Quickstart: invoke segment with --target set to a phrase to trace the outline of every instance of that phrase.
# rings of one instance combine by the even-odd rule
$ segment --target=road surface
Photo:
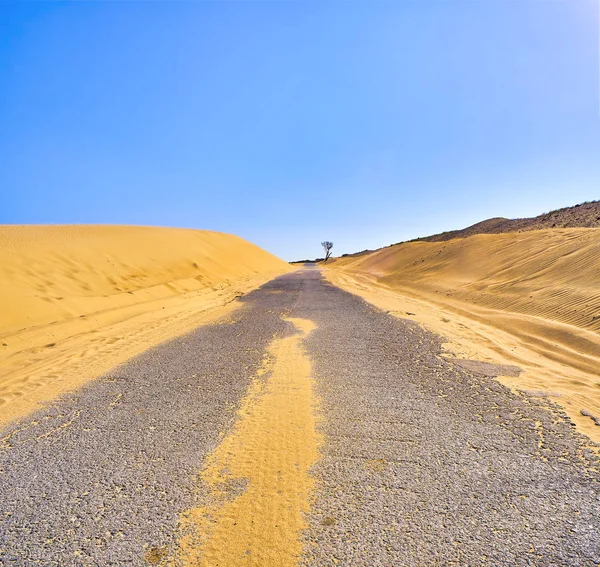
[[[513,394],[495,380],[468,371],[440,357],[440,340],[411,322],[394,318],[326,282],[317,269],[307,268],[278,278],[242,298],[243,307],[226,319],[150,350],[67,397],[0,431],[0,566],[238,565],[327,567],[473,565],[597,566],[600,562],[600,475],[592,454],[565,416],[544,401]]]

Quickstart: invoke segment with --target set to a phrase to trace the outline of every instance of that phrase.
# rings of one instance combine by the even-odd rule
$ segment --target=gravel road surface
[[[281,316],[309,319],[318,326],[305,341],[321,403],[322,457],[314,469],[317,490],[303,537],[306,549],[299,563],[307,567],[338,565],[358,567],[392,566],[481,565],[597,566],[600,562],[600,474],[591,454],[564,414],[550,407],[547,400],[514,395],[493,379],[451,364],[440,357],[440,340],[409,321],[398,320],[324,281],[317,269],[305,269],[276,279],[243,298],[244,307],[227,319],[155,348],[70,395],[0,432],[0,566],[87,566],[148,565],[173,545],[180,512],[195,505],[198,497],[194,482],[205,457],[231,427],[238,406],[273,337],[293,332]]]

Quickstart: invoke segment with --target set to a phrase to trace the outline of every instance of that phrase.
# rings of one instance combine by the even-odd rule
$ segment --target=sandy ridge
[[[208,231],[144,227],[83,225],[79,226],[0,226],[0,425],[31,411],[42,402],[74,389],[154,345],[189,331],[199,325],[223,316],[235,308],[234,300],[275,276],[291,270],[286,263],[236,236]]]
[[[455,238],[462,238],[478,234],[484,234],[513,233],[534,230],[565,228],[600,228],[600,201],[592,201],[551,211],[534,217],[526,218],[509,219],[501,217],[486,219],[463,229],[449,231],[417,239],[416,240],[432,242],[451,240]]]

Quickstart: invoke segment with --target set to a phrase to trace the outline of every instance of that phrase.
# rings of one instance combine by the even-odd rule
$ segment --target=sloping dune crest
[[[0,424],[36,408],[36,404],[73,388],[153,345],[190,330],[210,317],[221,315],[232,300],[275,276],[290,271],[288,264],[256,246],[236,236],[208,231],[146,227],[81,225],[77,226],[0,226],[0,358]]]
[[[498,234],[483,234],[440,242],[409,242],[382,249],[369,254],[337,259],[331,266],[330,277],[337,283],[375,303],[406,317],[406,310],[427,326],[451,339],[450,349],[461,356],[496,362],[519,364],[525,371],[520,378],[505,379],[511,386],[545,391],[562,403],[576,423],[592,437],[600,440],[599,430],[589,418],[581,415],[581,409],[600,417],[600,229],[573,228]]]

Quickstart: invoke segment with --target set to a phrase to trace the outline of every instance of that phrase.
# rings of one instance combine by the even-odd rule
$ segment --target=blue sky
[[[600,111],[597,1],[416,0],[412,1],[184,2],[0,2],[0,223],[119,223],[203,228],[235,233],[288,260],[320,255],[320,241],[333,240],[337,255],[464,226],[492,216],[526,216],[600,197]]]

